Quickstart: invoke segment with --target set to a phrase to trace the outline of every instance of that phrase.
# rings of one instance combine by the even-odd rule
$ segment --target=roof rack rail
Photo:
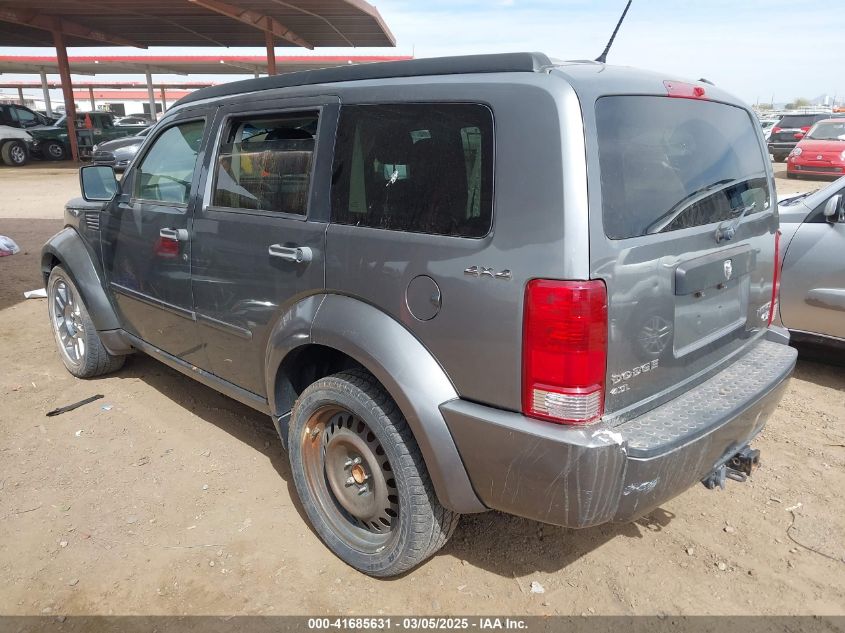
[[[539,72],[553,65],[549,58],[541,53],[504,53],[494,54],[445,57],[359,64],[295,72],[222,84],[198,90],[182,98],[173,105],[177,106],[201,100],[270,89],[350,81],[420,76],[509,72]]]

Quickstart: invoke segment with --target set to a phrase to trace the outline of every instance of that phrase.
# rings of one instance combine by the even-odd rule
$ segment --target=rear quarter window
[[[737,107],[708,101],[650,96],[608,96],[596,100],[596,113],[605,234],[612,239],[622,239],[710,224],[735,217],[745,210],[746,215],[763,211],[770,207],[770,194],[764,159],[755,123],[746,111]]]
[[[490,231],[492,220],[493,167],[493,114],[486,106],[475,104],[380,104],[342,107],[336,144],[332,189],[332,221],[336,223],[401,231],[463,237],[482,237]]]

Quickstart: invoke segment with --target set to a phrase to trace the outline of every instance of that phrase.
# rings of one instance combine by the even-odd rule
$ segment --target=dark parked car
[[[829,113],[815,113],[811,114],[791,114],[783,116],[780,120],[772,129],[768,142],[768,148],[775,161],[780,162],[784,161],[793,149],[815,123],[829,117]]]
[[[135,135],[116,139],[97,144],[93,148],[92,161],[97,164],[109,165],[117,171],[124,171],[137,153],[137,152],[151,128],[146,128]]]
[[[818,191],[793,197],[780,203],[780,212],[784,253],[780,299],[780,318],[798,343],[819,343],[845,350],[845,234],[845,176]]]
[[[87,166],[80,171],[84,198],[68,202],[64,229],[44,246],[42,263],[51,322],[62,361],[73,375],[88,378],[119,369],[128,353],[139,350],[272,417],[290,459],[292,477],[308,518],[328,547],[353,567],[377,577],[403,573],[436,552],[451,535],[461,514],[495,509],[575,529],[639,517],[700,481],[712,488],[749,476],[760,457],[750,445],[778,404],[797,357],[785,330],[772,325],[778,252],[773,176],[760,129],[750,109],[715,86],[591,62],[555,64],[541,54],[507,54],[369,64],[267,77],[202,89],[180,100],[153,129],[119,183],[108,166]]]
[[[80,156],[86,158],[91,157],[94,145],[108,140],[130,136],[146,128],[146,126],[116,126],[114,122],[114,116],[107,112],[77,112],[75,122],[79,143],[79,150]],[[40,125],[28,130],[34,139],[33,152],[38,157],[49,160],[64,160],[70,157],[71,153],[65,114],[53,125]]]
[[[27,129],[42,125],[49,124],[51,121],[47,117],[24,106],[13,104],[0,104],[0,125],[2,125],[24,129]]]

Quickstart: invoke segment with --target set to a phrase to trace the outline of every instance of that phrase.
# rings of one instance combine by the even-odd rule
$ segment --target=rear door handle
[[[160,238],[167,239],[177,241],[188,241],[188,233],[187,229],[183,229],[161,228],[160,231]]]
[[[286,247],[279,244],[274,244],[269,247],[268,251],[270,256],[279,258],[288,261],[296,263],[304,263],[312,261],[312,249],[309,247]]]

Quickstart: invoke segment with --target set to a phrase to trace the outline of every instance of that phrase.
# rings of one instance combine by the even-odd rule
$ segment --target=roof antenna
[[[609,40],[605,48],[599,57],[594,61],[601,63],[606,63],[606,58],[621,25],[631,5],[632,0],[628,0],[625,8]]]

